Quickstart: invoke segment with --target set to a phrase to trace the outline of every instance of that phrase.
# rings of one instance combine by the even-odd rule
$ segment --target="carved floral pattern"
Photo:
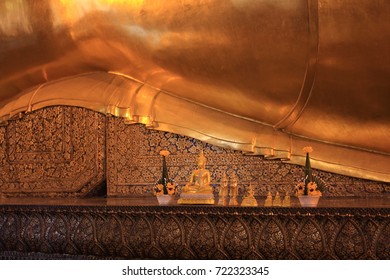
[[[0,128],[0,196],[55,196],[59,197],[93,195],[99,191],[107,176],[108,196],[125,196],[151,193],[153,184],[159,179],[161,171],[161,159],[158,153],[164,148],[172,154],[167,158],[170,176],[181,186],[185,184],[191,171],[196,167],[196,160],[199,150],[204,150],[207,160],[207,168],[211,171],[214,190],[217,195],[220,181],[224,172],[230,177],[235,172],[239,179],[239,196],[243,195],[245,188],[250,182],[254,188],[256,196],[265,196],[268,191],[284,193],[292,190],[296,183],[302,179],[303,167],[284,163],[278,160],[267,160],[259,156],[244,155],[240,152],[211,145],[192,138],[166,132],[151,130],[140,124],[127,125],[122,118],[110,117],[82,108],[63,106],[57,106],[41,109],[25,115],[18,119],[9,121],[7,125]],[[327,183],[326,196],[376,196],[390,193],[390,184],[370,181],[315,170],[313,171]]]
[[[321,230],[318,224],[312,219],[308,219],[301,227],[301,228],[298,232],[297,238],[295,243],[297,247],[296,246],[296,250],[299,256],[303,259],[321,259],[322,255],[324,251],[323,244],[323,234],[321,234]]]
[[[0,194],[4,196],[85,196],[104,181],[105,175],[104,163],[105,157],[105,116],[96,112],[81,108],[73,107],[58,106],[45,108],[23,116],[19,119],[8,122],[8,126],[0,128]]]
[[[109,116],[107,134],[107,171],[108,195],[113,196],[119,196],[147,194],[152,193],[152,187],[159,178],[161,171],[161,160],[159,153],[163,148],[171,153],[167,160],[167,164],[169,168],[169,174],[179,185],[179,189],[187,182],[189,175],[196,167],[196,161],[199,151],[203,150],[207,160],[206,168],[210,170],[212,177],[212,184],[217,195],[219,184],[224,172],[231,178],[232,172],[236,173],[239,179],[239,196],[244,195],[244,187],[252,183],[256,196],[265,196],[269,190],[274,194],[277,190],[283,195],[287,190],[291,193],[297,182],[301,181],[304,173],[303,167],[282,162],[278,160],[267,160],[259,156],[253,156],[245,155],[240,152],[227,149],[208,144],[192,138],[161,131],[151,130],[142,125],[136,124],[131,125],[125,124],[123,119]],[[327,186],[325,196],[365,196],[389,193],[390,184],[370,181],[314,170],[315,175],[323,179]]]
[[[284,252],[287,246],[286,245],[285,235],[282,232],[284,228],[279,225],[275,220],[271,219],[267,224],[263,230],[260,238],[259,245],[259,249],[262,253],[266,259],[278,259],[280,255]]]
[[[112,207],[88,206],[69,207],[43,206],[5,206],[0,206],[0,258],[10,258],[29,253],[31,259],[45,253],[47,258],[56,257],[76,258],[157,259],[390,259],[389,231],[390,225],[390,213],[388,209],[338,208],[339,209],[323,208],[311,209],[295,208],[249,209],[237,207],[192,207],[188,206],[176,207],[142,206]]]
[[[158,242],[160,246],[164,252],[167,258],[174,258],[177,251],[181,248],[182,244],[182,233],[181,228],[178,221],[175,216],[171,216],[164,219],[163,225],[161,231],[158,232]]]
[[[339,233],[337,236],[335,246],[335,251],[336,255],[340,258],[347,259],[365,259],[366,256],[363,254],[366,252],[367,248],[365,240],[366,240],[362,234],[361,228],[356,224],[354,220],[348,220],[341,228]]]
[[[215,230],[213,226],[208,219],[200,219],[191,234],[190,240],[189,244],[193,249],[196,256],[201,259],[208,259],[210,254],[214,249],[216,245],[216,241],[214,239],[216,235],[213,231]]]

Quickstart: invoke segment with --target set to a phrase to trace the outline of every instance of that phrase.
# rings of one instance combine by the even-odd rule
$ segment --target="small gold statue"
[[[228,193],[228,180],[226,174],[227,173],[224,173],[221,180],[219,192],[219,196],[218,205],[222,205],[225,206],[227,205]]]
[[[189,182],[187,183],[183,189],[183,192],[188,193],[212,193],[212,189],[210,185],[211,177],[210,172],[206,169],[205,168],[206,163],[206,159],[203,153],[203,151],[201,151],[199,155],[197,165],[198,165],[198,169],[192,172]]]
[[[238,204],[237,198],[238,194],[238,181],[237,177],[235,173],[233,173],[232,176],[231,183],[232,181],[230,188],[230,192],[229,197],[230,195],[229,205],[232,206],[237,206]]]
[[[285,207],[290,207],[291,205],[291,199],[288,191],[287,191],[285,196],[282,202],[282,206]]]
[[[248,187],[247,191],[247,195],[246,196],[245,195],[241,204],[241,206],[258,206],[258,204],[254,196],[254,192],[252,184],[251,183]]]
[[[266,199],[264,205],[265,207],[269,207],[272,206],[273,202],[272,204],[273,199],[270,191],[268,191]]]
[[[273,204],[271,205],[276,206],[282,206],[281,198],[279,192],[276,192],[275,197],[273,201]]]
[[[209,171],[205,167],[206,163],[206,159],[202,151],[200,151],[199,156],[197,162],[198,169],[192,172],[188,183],[183,187],[182,192],[178,201],[179,204],[214,204],[214,197],[213,190],[210,184],[211,182],[211,176]]]

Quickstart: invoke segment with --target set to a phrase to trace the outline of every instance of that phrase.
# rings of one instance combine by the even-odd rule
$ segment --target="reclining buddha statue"
[[[214,204],[214,198],[213,189],[211,186],[211,175],[209,171],[205,167],[206,163],[206,159],[202,150],[198,157],[197,164],[198,168],[191,173],[189,180],[183,188],[180,197],[178,201],[179,204]]]

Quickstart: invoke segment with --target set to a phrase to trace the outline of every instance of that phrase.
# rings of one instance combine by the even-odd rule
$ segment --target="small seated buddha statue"
[[[180,204],[214,204],[214,197],[213,190],[211,186],[211,175],[209,171],[205,167],[206,163],[206,159],[202,150],[198,156],[197,165],[197,169],[191,173],[189,180],[183,188],[178,202]]]
[[[198,169],[192,172],[189,182],[187,183],[183,189],[183,192],[188,193],[208,193],[212,192],[212,189],[210,185],[211,177],[210,172],[206,169],[205,168],[206,163],[206,159],[203,153],[203,151],[201,151],[199,155],[197,163]]]

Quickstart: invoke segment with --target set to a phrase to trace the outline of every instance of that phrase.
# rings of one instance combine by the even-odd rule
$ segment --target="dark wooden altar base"
[[[156,198],[152,197],[140,198],[103,198],[67,200],[63,199],[0,199],[0,259],[7,259],[390,259],[390,198],[321,198],[318,208],[301,208],[296,198],[292,198],[292,206],[287,208],[275,207],[232,207],[189,205],[158,206]],[[263,205],[265,198],[259,198],[259,205]]]

